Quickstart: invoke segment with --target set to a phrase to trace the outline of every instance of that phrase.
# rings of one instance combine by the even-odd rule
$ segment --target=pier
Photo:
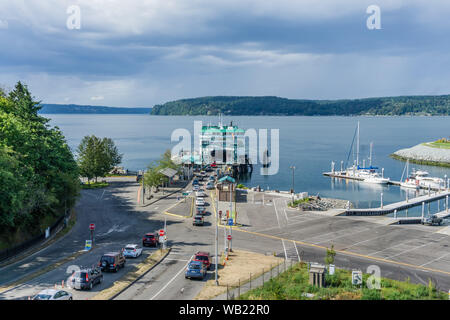
[[[364,181],[364,178],[357,177],[351,176],[346,175],[345,172],[336,171],[334,172],[324,172],[323,175],[326,176],[333,178],[346,179],[360,181]],[[400,186],[401,182],[399,181],[391,180],[386,184]],[[440,191],[444,189],[430,188],[433,191]],[[425,190],[429,190],[429,189],[423,186],[417,186],[420,188]]]
[[[390,204],[376,208],[358,209],[348,209],[341,215],[352,216],[358,216],[383,215],[407,209],[413,207],[421,205],[425,203],[436,201],[442,199],[446,199],[446,211],[448,211],[448,198],[450,195],[450,190],[446,190],[439,193],[437,192],[432,194],[420,196],[418,197]]]

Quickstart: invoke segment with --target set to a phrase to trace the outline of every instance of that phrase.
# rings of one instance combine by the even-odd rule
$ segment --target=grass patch
[[[81,186],[82,189],[92,189],[103,188],[109,186],[109,183],[105,182],[90,182],[88,183],[82,183]]]
[[[308,203],[310,203],[308,202],[312,200],[308,197],[307,198],[296,200],[292,201],[294,202],[289,202],[288,206],[291,207],[296,208],[299,204]]]
[[[292,268],[267,282],[262,286],[251,290],[242,295],[239,299],[252,300],[341,300],[448,300],[448,294],[435,289],[435,287],[431,281],[428,286],[410,283],[409,279],[403,282],[384,278],[380,281],[380,289],[369,289],[366,284],[369,274],[363,274],[363,286],[358,288],[352,285],[351,278],[351,271],[337,268],[334,275],[326,275],[326,287],[320,288],[309,285],[309,278],[307,265],[304,263],[298,263]],[[307,297],[306,293],[313,294],[313,297]]]

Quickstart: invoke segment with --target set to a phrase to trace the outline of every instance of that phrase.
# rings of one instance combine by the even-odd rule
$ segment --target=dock
[[[324,172],[323,175],[326,176],[333,178],[346,179],[360,181],[364,181],[364,178],[362,178],[351,176],[346,175],[345,172],[336,171],[334,172]],[[400,186],[401,182],[399,181],[391,180],[386,184]],[[444,189],[430,188],[433,191],[440,191]],[[423,186],[417,186],[420,188],[425,190],[429,190],[429,189]]]
[[[347,209],[342,215],[350,216],[354,215],[359,216],[382,215],[392,213],[395,211],[399,211],[407,209],[413,207],[418,206],[423,204],[421,203],[427,203],[435,201],[442,199],[447,199],[450,195],[450,190],[444,190],[446,191],[437,192],[429,195],[425,195],[403,201],[398,202],[390,204],[380,207],[376,208],[356,209]],[[446,202],[448,208],[448,199]]]

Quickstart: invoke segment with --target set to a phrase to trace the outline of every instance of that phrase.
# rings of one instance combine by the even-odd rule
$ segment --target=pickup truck
[[[422,222],[422,225],[428,224],[426,225],[441,225],[443,221],[443,219],[435,215],[431,215],[431,216],[423,218],[421,224]]]

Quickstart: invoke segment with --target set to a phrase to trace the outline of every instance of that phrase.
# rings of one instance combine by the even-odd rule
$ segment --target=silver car
[[[135,258],[139,257],[142,253],[142,249],[139,245],[135,244],[127,244],[123,252],[123,254],[126,258],[133,257],[131,258]]]
[[[45,289],[40,292],[36,295],[34,296],[32,300],[73,300],[72,294],[63,290],[49,289]]]

